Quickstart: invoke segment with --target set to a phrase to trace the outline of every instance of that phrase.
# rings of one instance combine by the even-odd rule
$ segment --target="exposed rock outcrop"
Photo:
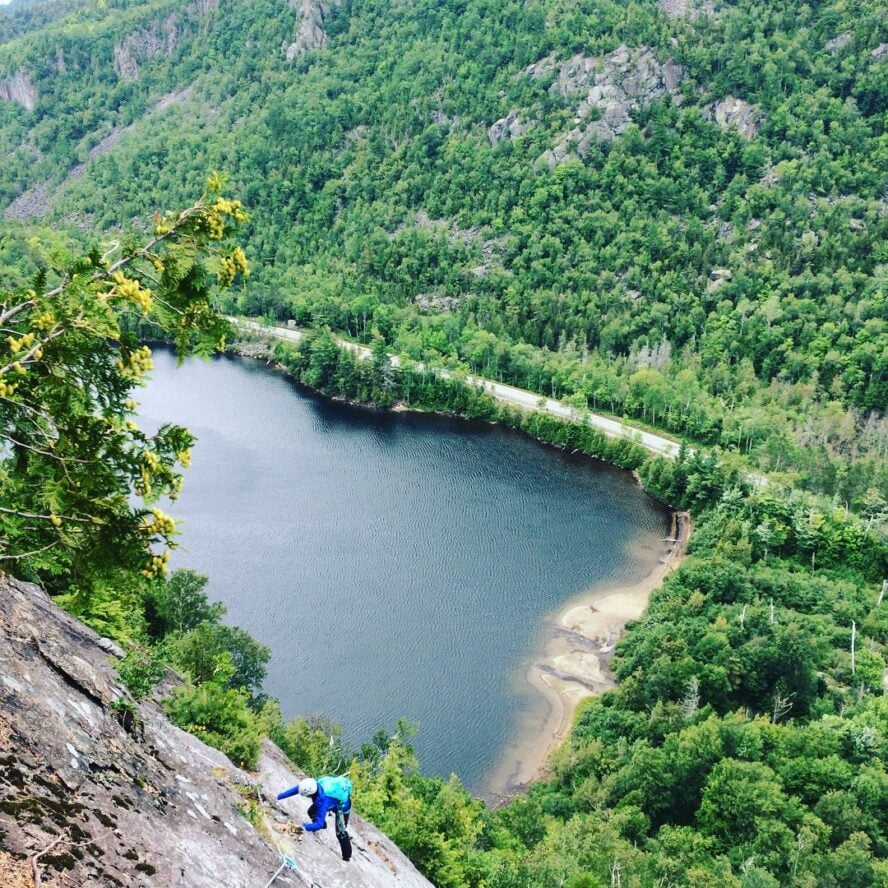
[[[419,308],[436,313],[443,313],[453,311],[459,306],[460,301],[459,297],[436,292],[416,294],[414,301]]]
[[[41,182],[21,193],[3,212],[3,217],[20,221],[25,221],[47,215],[50,211],[55,198],[64,188],[82,177],[92,162],[108,152],[124,137],[135,129],[135,123],[127,126],[116,126],[89,150],[86,161],[78,163],[71,167],[64,181],[59,185],[55,185],[50,182]],[[166,94],[160,98],[150,110],[148,114],[161,113],[172,107],[187,100],[191,94],[191,86],[184,89]]]
[[[291,61],[308,51],[320,48],[325,45],[327,38],[325,27],[325,22],[332,7],[339,5],[339,0],[290,0],[290,5],[299,10],[299,25],[295,39],[286,50],[286,60]]]
[[[524,134],[535,125],[535,121],[523,122],[518,111],[512,109],[507,116],[496,121],[488,128],[488,135],[491,145],[495,146],[505,139],[514,139]]]
[[[871,51],[870,55],[873,61],[879,62],[888,57],[888,43],[881,43]]]
[[[390,841],[356,815],[350,825],[355,855],[349,863],[343,862],[332,830],[294,838],[288,824],[305,816],[306,799],[258,802],[257,785],[266,800],[299,779],[277,747],[266,741],[256,776],[236,768],[225,756],[172,725],[154,702],[134,706],[120,683],[98,636],[56,607],[40,588],[0,577],[0,883],[30,885],[33,866],[48,885],[155,886],[162,888],[259,888],[280,866],[280,853],[290,854],[299,864],[300,876],[282,874],[275,885],[316,884],[341,888],[429,888],[429,884]],[[256,799],[252,823],[240,814]]]
[[[476,228],[461,228],[455,223],[446,219],[432,219],[425,210],[417,210],[414,219],[415,227],[426,229],[433,229],[445,231],[451,239],[462,242],[467,248],[477,241],[480,231]]]
[[[600,57],[590,57],[578,54],[560,64],[552,58],[544,59],[528,67],[526,73],[533,77],[540,77],[557,68],[557,78],[553,88],[568,96],[586,94],[586,101],[592,103],[605,103],[609,100],[631,101],[637,104],[655,99],[667,92],[674,92],[684,75],[683,69],[670,59],[660,64],[649,47],[633,48],[622,45],[611,53]]]
[[[0,100],[14,102],[29,111],[33,109],[39,97],[37,89],[31,82],[29,73],[23,69],[19,68],[10,76],[0,82]]]
[[[663,12],[668,18],[675,19],[688,17],[692,18],[702,14],[711,14],[714,10],[714,6],[711,0],[703,0],[703,2],[695,2],[695,0],[658,0],[658,4]]]
[[[824,49],[831,52],[843,49],[851,43],[851,36],[849,32],[844,32],[831,39],[824,45]]]
[[[710,272],[707,287],[708,291],[713,291],[730,282],[734,276],[730,269],[722,268],[715,268]]]
[[[163,55],[170,57],[178,41],[179,16],[174,13],[161,22],[153,22],[149,27],[134,31],[121,42],[115,45],[113,49],[115,71],[121,79],[127,82],[135,81],[139,75],[141,63]]]
[[[583,96],[575,111],[575,127],[563,137],[553,149],[542,156],[552,166],[568,158],[574,149],[583,157],[593,142],[608,141],[623,133],[629,125],[632,112],[667,94],[675,95],[685,73],[682,67],[670,59],[660,63],[650,48],[631,48],[623,45],[603,57],[589,57],[579,54],[560,64],[550,57],[527,67],[526,74],[539,79],[557,68],[556,80],[552,88],[566,96]]]
[[[114,67],[119,77],[124,81],[131,82],[138,78],[141,64],[159,56],[170,56],[180,39],[184,22],[205,18],[218,9],[219,0],[194,0],[178,13],[172,13],[162,20],[154,21],[146,27],[135,30],[113,47]]]
[[[433,219],[423,210],[418,210],[414,218],[414,225],[419,228],[443,231],[452,242],[460,242],[468,249],[480,249],[481,263],[467,270],[474,276],[480,278],[487,276],[495,268],[501,268],[502,256],[506,241],[506,237],[483,238],[478,228],[460,228],[455,222],[445,219]],[[440,311],[450,311],[459,303],[459,297],[445,296],[434,292],[416,295],[416,302],[423,308]],[[393,232],[393,237],[405,230],[403,226]]]
[[[38,218],[48,213],[54,194],[54,190],[50,182],[40,182],[18,195],[12,203],[4,209],[3,214],[4,218],[20,221]]]
[[[220,0],[194,0],[190,7],[197,15],[199,17],[203,18],[218,9]]]
[[[762,116],[760,111],[754,106],[744,100],[728,95],[725,99],[716,101],[704,106],[701,113],[704,119],[715,123],[723,128],[735,128],[745,139],[752,139],[757,135]]]

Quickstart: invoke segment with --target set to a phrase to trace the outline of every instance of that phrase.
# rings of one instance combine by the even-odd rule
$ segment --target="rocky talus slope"
[[[274,885],[317,886],[321,888],[423,888],[430,885],[388,839],[356,815],[350,824],[355,856],[343,863],[332,828],[318,834],[297,835],[295,827],[305,814],[305,800],[272,801],[276,793],[300,780],[277,747],[266,741],[256,775],[241,771],[219,752],[172,725],[153,701],[132,708],[114,670],[115,646],[60,610],[40,588],[0,576],[0,886],[154,886],[190,888],[263,888],[280,865],[280,854],[289,854],[299,863],[296,873],[285,869]]]

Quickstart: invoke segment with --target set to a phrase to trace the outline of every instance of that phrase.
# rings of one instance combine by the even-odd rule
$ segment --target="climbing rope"
[[[260,785],[257,783],[255,787],[261,813],[267,831],[280,856],[281,864],[263,888],[270,888],[283,871],[287,869],[294,873],[305,884],[312,888],[323,888],[318,883],[308,880],[299,870],[295,859],[281,850],[282,846],[277,833],[268,820],[261,791]]]

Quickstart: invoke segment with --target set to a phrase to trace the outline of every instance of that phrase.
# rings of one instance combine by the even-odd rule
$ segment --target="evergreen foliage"
[[[0,101],[0,203],[14,216],[39,215],[50,231],[6,226],[0,237],[0,316],[6,341],[0,348],[0,566],[47,585],[71,611],[130,648],[120,673],[136,697],[146,696],[169,664],[187,677],[166,703],[172,717],[249,768],[265,732],[310,771],[351,769],[359,809],[382,826],[438,885],[513,888],[614,886],[868,886],[888,883],[888,709],[884,689],[888,601],[877,602],[888,567],[884,529],[888,508],[888,306],[885,274],[888,237],[888,21],[878,0],[738,0],[670,19],[655,1],[342,0],[324,5],[325,46],[288,60],[283,50],[300,26],[298,8],[270,0],[111,0],[100,4],[63,0],[0,15],[0,84],[15,81],[18,101]],[[128,498],[173,492],[192,437],[171,426],[150,437],[129,425],[129,394],[148,363],[134,330],[166,329],[182,350],[208,351],[226,331],[208,301],[213,281],[236,286],[220,303],[228,310],[295,321],[313,331],[298,349],[281,347],[276,356],[301,382],[337,397],[504,422],[552,444],[589,453],[637,472],[648,490],[696,518],[691,553],[617,647],[618,688],[584,705],[548,779],[494,812],[468,797],[456,781],[421,776],[404,724],[352,753],[323,718],[284,720],[259,692],[268,652],[224,623],[195,575],[161,576],[171,520]],[[624,133],[580,150],[574,137],[579,97],[560,87],[556,64],[579,54],[599,65],[621,44],[683,67],[678,88],[634,109]],[[700,445],[670,463],[582,424],[506,409],[461,379],[477,373],[599,411],[631,416]],[[213,167],[226,168],[255,217],[215,195],[180,216],[159,215],[149,247],[133,220],[189,198],[190,183]],[[245,256],[227,247],[207,261],[205,250],[239,218],[256,271],[247,287],[235,278]],[[84,224],[118,238],[117,251],[95,247],[79,258],[65,229]],[[747,102],[755,132],[717,124],[712,102]],[[526,130],[497,140],[488,129],[513,111]],[[334,332],[373,347],[369,362],[337,347]],[[767,487],[749,483],[749,466],[769,475]],[[453,369],[447,380],[415,363]]]
[[[361,790],[362,810],[391,835],[436,885],[506,887],[639,885],[742,886],[881,884],[888,876],[888,708],[883,691],[888,613],[878,591],[888,570],[888,545],[875,523],[824,500],[770,485],[758,489],[713,453],[682,448],[675,461],[649,455],[630,440],[608,439],[595,429],[537,413],[502,409],[483,391],[407,364],[394,369],[380,352],[362,361],[322,330],[294,346],[277,345],[277,358],[299,379],[334,395],[381,404],[401,403],[507,423],[543,440],[635,469],[648,491],[696,516],[689,556],[654,595],[642,620],[628,626],[613,663],[619,687],[586,703],[579,711],[570,739],[553,758],[553,776],[492,813],[477,806],[455,781],[421,776],[403,725],[392,739],[380,734],[355,757],[351,775]],[[289,754],[313,763],[336,727],[295,722]],[[852,625],[858,634],[853,665],[850,646]]]
[[[636,417],[696,441],[746,453],[762,470],[784,472],[788,482],[857,504],[871,488],[888,497],[884,409],[888,399],[885,277],[888,73],[888,25],[877,0],[817,3],[739,0],[700,14],[669,19],[653,0],[629,2],[418,2],[403,8],[375,0],[323,2],[326,45],[288,61],[283,50],[299,29],[299,10],[270,0],[182,4],[164,0],[115,0],[104,6],[77,2],[43,5],[0,19],[0,78],[26,71],[37,97],[32,111],[0,101],[0,142],[6,154],[0,204],[26,192],[53,221],[123,228],[171,201],[185,201],[189,183],[211,166],[226,168],[247,205],[261,207],[245,233],[257,274],[229,306],[333,329],[369,343],[378,335],[398,354],[460,366],[553,396],[577,396],[594,409]],[[578,152],[569,138],[581,97],[559,88],[555,70],[533,77],[528,65],[575,56],[602,59],[622,45],[676,62],[685,74],[675,90],[635,109],[626,133]],[[708,120],[712,103],[737,99],[748,102],[756,133]],[[492,144],[487,128],[512,111],[530,128]],[[119,54],[148,34],[165,47],[133,55],[137,68],[123,76]],[[565,140],[566,161],[550,166],[547,152]]]

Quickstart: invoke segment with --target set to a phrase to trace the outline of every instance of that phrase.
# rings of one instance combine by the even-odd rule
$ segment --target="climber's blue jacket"
[[[325,828],[327,815],[332,811],[341,811],[345,814],[351,810],[351,795],[352,787],[351,782],[348,778],[340,777],[322,777],[317,780],[318,790],[311,798],[314,809],[314,820],[302,824],[306,831],[315,831]],[[278,801],[298,794],[299,784],[281,793],[277,797]]]

